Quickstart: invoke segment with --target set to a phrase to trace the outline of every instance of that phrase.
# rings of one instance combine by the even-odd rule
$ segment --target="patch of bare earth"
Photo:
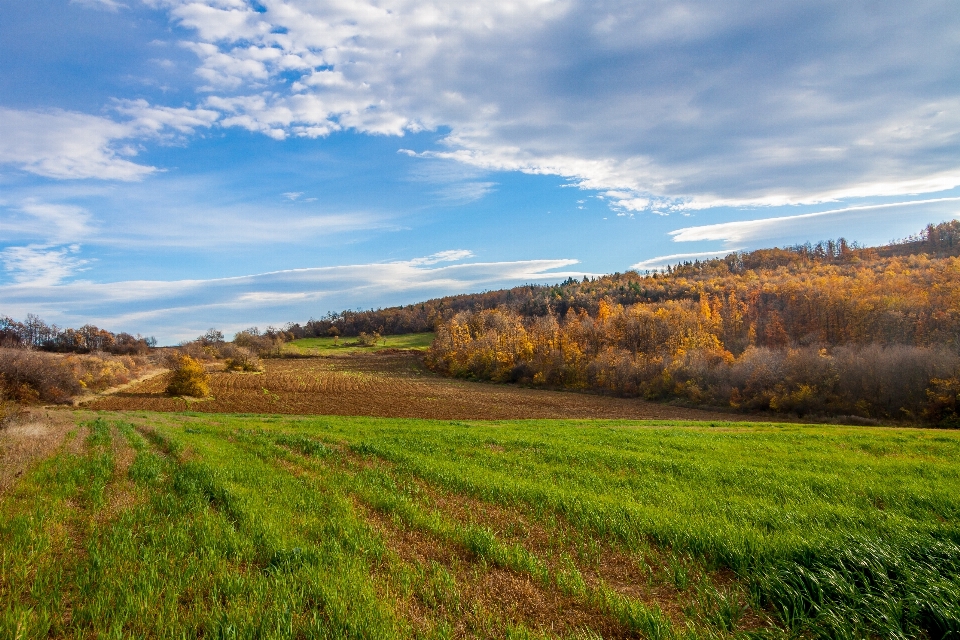
[[[83,431],[76,424],[74,414],[70,412],[37,408],[26,409],[13,423],[0,430],[0,496],[4,493],[36,463],[58,452],[70,431]],[[72,440],[69,448],[74,452],[81,449],[85,434],[79,433]]]
[[[389,352],[343,356],[264,360],[265,370],[262,374],[243,374],[213,371],[210,382],[212,399],[197,401],[166,396],[165,391],[171,373],[162,374],[88,403],[87,408],[101,410],[132,410],[267,413],[316,415],[337,415],[440,419],[522,419],[579,418],[709,420],[743,419],[729,414],[677,407],[633,399],[456,380],[437,375],[425,368],[422,353],[411,351]]]

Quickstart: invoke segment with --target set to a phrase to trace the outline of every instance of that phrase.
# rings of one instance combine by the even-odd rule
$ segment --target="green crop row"
[[[0,502],[0,637],[175,637],[324,638],[633,636],[664,638],[755,636],[940,638],[960,635],[960,434],[942,431],[777,425],[640,423],[594,421],[453,422],[362,418],[139,414],[113,423],[105,415],[85,423],[57,455],[35,466]],[[525,586],[527,601],[488,593],[495,575]],[[603,571],[613,557],[631,563],[630,585]]]

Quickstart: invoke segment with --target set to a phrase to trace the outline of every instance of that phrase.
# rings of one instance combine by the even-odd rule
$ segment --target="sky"
[[[216,327],[226,332],[318,318],[329,312],[407,304],[432,297],[665,266],[679,261],[841,237],[870,246],[905,237],[929,224],[960,217],[960,13],[955,2],[704,0],[457,0],[0,0],[0,314],[20,319],[30,312],[64,327],[90,323],[175,343]]]

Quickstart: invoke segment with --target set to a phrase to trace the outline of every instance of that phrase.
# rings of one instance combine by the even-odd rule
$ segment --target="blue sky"
[[[416,302],[427,297],[662,265],[669,261],[843,236],[866,244],[886,242],[960,214],[960,15],[954,2],[769,2],[524,0],[471,2],[321,0],[0,0],[0,313],[21,318],[31,312],[67,327],[88,322],[177,342],[215,326],[227,331],[304,320],[332,311]]]

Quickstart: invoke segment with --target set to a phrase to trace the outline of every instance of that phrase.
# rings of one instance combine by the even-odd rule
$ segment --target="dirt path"
[[[266,360],[264,374],[246,374],[216,372],[211,374],[212,399],[198,401],[167,397],[164,392],[170,373],[161,374],[105,396],[92,399],[84,407],[97,410],[139,410],[341,415],[443,419],[607,418],[614,419],[740,420],[745,418],[734,414],[676,407],[634,399],[616,398],[583,393],[531,389],[508,385],[470,382],[441,377],[425,369],[419,352],[394,352],[294,359]]]
[[[128,389],[138,384],[146,381],[170,371],[165,368],[154,368],[146,371],[135,379],[127,383],[106,389],[102,391],[93,393],[88,393],[82,396],[75,398],[73,402],[74,406],[83,406],[103,397],[111,395]]]

